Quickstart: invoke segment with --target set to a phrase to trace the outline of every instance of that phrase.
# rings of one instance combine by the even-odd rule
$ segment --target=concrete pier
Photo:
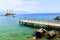
[[[51,28],[55,29],[60,30],[60,24],[56,23],[46,22],[38,21],[26,20],[21,20],[20,19],[19,24],[23,25],[28,26],[39,28],[41,27],[46,28]]]

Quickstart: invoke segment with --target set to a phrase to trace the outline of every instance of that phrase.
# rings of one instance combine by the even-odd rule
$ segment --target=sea
[[[8,16],[0,15],[0,40],[29,40],[30,37],[32,37],[33,32],[36,31],[36,28],[33,28],[20,25],[19,22],[21,20],[29,20],[38,21],[51,22],[60,23],[60,21],[59,20],[55,20],[53,19],[57,17],[55,16],[60,16],[60,13],[40,13],[42,14],[38,13],[34,13],[36,14],[17,14],[14,16]]]

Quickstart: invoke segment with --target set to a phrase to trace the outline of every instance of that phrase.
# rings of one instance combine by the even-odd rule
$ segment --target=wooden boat
[[[6,12],[5,16],[14,16],[16,14],[13,14],[13,9],[12,11],[12,12],[11,12],[7,10],[7,14]]]

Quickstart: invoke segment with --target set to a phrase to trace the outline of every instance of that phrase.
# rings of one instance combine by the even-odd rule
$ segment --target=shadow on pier
[[[56,30],[60,31],[60,24],[56,24],[56,22],[54,25],[54,23],[42,22],[35,21],[27,20],[21,20],[20,22],[19,20],[19,25],[25,26],[33,28],[38,28],[36,29],[43,28],[50,30]]]

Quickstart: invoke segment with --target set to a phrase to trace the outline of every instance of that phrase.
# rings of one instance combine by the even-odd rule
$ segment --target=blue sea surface
[[[10,16],[0,16],[0,40],[30,40],[28,39],[32,36],[33,32],[37,29],[32,28],[19,25],[19,21],[22,20],[30,20],[39,21],[52,22],[60,23],[60,21],[56,21],[53,19],[57,16],[60,16],[60,14],[55,14],[57,13],[53,14],[49,14],[51,13],[47,14],[18,14],[14,16],[16,17]]]

